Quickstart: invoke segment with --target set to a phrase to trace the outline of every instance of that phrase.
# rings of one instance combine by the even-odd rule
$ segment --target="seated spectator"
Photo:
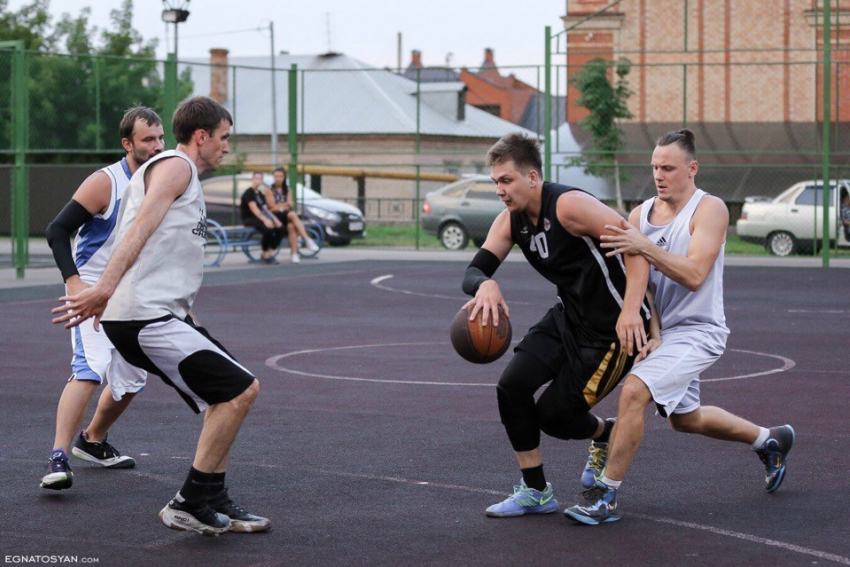
[[[840,211],[843,227],[845,238],[850,243],[850,195],[845,191],[842,196],[841,211]]]
[[[241,197],[240,210],[243,224],[247,227],[254,228],[262,233],[261,249],[262,247],[261,260],[268,264],[275,264],[279,263],[274,259],[278,247],[283,237],[283,226],[280,220],[270,212],[265,198],[262,172],[253,172],[251,187],[246,190]]]
[[[319,250],[318,245],[308,236],[301,220],[294,211],[294,202],[293,195],[288,188],[286,171],[282,168],[276,168],[273,173],[274,179],[272,187],[266,190],[266,199],[269,204],[269,209],[286,228],[291,252],[291,261],[297,264],[300,260],[298,253],[298,237],[303,238],[309,250]]]

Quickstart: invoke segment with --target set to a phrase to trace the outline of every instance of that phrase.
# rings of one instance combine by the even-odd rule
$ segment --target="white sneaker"
[[[300,263],[300,257],[298,253],[293,253],[291,256],[291,262],[294,263]]]
[[[308,237],[305,241],[306,247],[311,251],[319,251],[320,249],[319,245],[313,240],[309,238]]]

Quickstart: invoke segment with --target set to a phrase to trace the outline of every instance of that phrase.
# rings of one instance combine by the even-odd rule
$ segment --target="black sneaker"
[[[74,474],[71,469],[66,454],[61,450],[57,450],[52,453],[48,463],[48,474],[43,477],[41,481],[40,487],[45,489],[58,490],[68,489],[72,486]]]
[[[269,519],[251,514],[241,507],[235,504],[229,497],[227,487],[224,490],[216,494],[210,496],[207,500],[207,504],[218,513],[227,516],[230,520],[230,530],[234,532],[261,532],[269,530],[271,526]]]
[[[756,453],[765,466],[767,473],[765,483],[765,488],[768,493],[772,493],[778,489],[783,481],[786,471],[786,462],[787,456],[793,446],[795,439],[795,430],[789,425],[770,428],[768,438],[762,447]]]
[[[85,431],[82,431],[77,438],[75,445],[72,449],[72,454],[76,457],[83,460],[99,464],[105,467],[120,469],[134,468],[136,463],[132,457],[127,456],[123,456],[112,446],[107,441],[108,433],[101,442],[92,442],[87,439]]]
[[[225,515],[217,513],[208,504],[191,505],[184,500],[179,491],[174,498],[159,512],[158,517],[168,528],[178,531],[193,531],[205,535],[212,536],[227,532],[230,528],[230,519]]]

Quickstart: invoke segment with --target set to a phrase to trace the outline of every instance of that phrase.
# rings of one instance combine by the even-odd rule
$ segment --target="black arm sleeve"
[[[77,202],[72,199],[48,226],[46,230],[47,241],[51,249],[56,263],[65,282],[71,276],[79,274],[74,261],[71,246],[71,235],[84,224],[92,219],[93,215]]]
[[[462,290],[467,294],[474,297],[480,285],[485,281],[492,277],[502,262],[491,252],[481,247],[466,270],[462,285]]]

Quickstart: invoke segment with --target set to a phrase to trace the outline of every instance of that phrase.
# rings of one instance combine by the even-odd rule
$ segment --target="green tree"
[[[124,0],[120,8],[112,11],[109,29],[101,32],[89,23],[90,9],[83,9],[77,16],[65,15],[53,26],[49,12],[49,0],[34,0],[16,12],[9,12],[7,0],[0,0],[0,40],[23,39],[27,48],[27,70],[30,113],[29,128],[29,145],[30,149],[65,151],[120,150],[117,128],[125,109],[135,105],[146,105],[163,112],[161,64],[155,60],[156,39],[145,41],[132,25],[133,0]],[[10,147],[8,117],[10,90],[11,51],[0,51],[0,149]],[[180,76],[178,87],[181,96],[186,96],[194,90],[188,68]]]
[[[633,118],[628,108],[628,99],[632,93],[626,79],[631,67],[631,62],[623,57],[617,61],[596,58],[587,62],[585,66],[571,78],[570,83],[581,93],[575,105],[589,109],[590,114],[578,123],[592,135],[592,144],[583,149],[583,157],[571,160],[570,165],[583,165],[587,174],[608,178],[614,181],[618,209],[624,210],[620,183],[628,180],[628,176],[620,171],[617,155],[624,145],[623,132],[618,125],[618,120]],[[609,71],[612,67],[617,78],[614,84],[609,80]]]

